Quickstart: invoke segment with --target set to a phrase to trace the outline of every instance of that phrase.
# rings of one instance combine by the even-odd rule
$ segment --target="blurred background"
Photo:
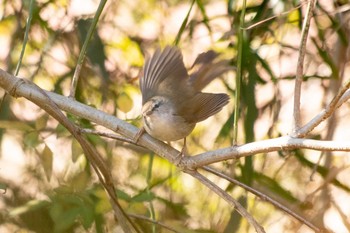
[[[2,102],[0,112],[0,232],[121,232],[115,221],[107,196],[88,164],[79,145],[65,129],[38,107],[23,98],[15,99],[4,95],[5,91],[1,89]],[[237,47],[242,1],[202,0],[187,1],[179,0],[121,0],[107,2],[88,47],[76,95],[78,101],[94,107],[140,127],[141,99],[138,80],[144,61],[156,48],[177,42],[183,53],[186,66],[190,67],[197,55],[210,49],[220,52],[223,59],[230,59],[234,68],[237,62]],[[303,18],[308,1],[251,0],[247,2],[243,41],[242,81],[238,144],[287,135],[292,129],[293,91]],[[114,178],[121,204],[127,212],[156,220],[181,232],[254,232],[253,228],[224,201],[200,183],[156,155],[132,145],[88,134],[89,139],[108,162]],[[0,0],[0,68],[14,74],[20,57],[27,19],[31,14],[32,20],[25,52],[18,76],[31,80],[43,89],[67,96],[80,51],[99,4],[98,0],[36,0],[31,12],[29,0]],[[347,152],[323,152],[307,150],[294,150],[260,154],[234,161],[221,162],[214,165],[219,170],[275,199],[321,228],[338,233],[350,232],[350,158]],[[350,4],[348,0],[330,1],[317,1],[312,21],[306,52],[304,82],[302,88],[302,122],[306,123],[319,113],[338,91],[343,82],[349,79],[349,16]],[[218,114],[197,125],[187,142],[190,155],[231,146],[234,115],[234,99],[236,74],[234,70],[211,83],[204,91],[228,93],[232,101]],[[313,232],[309,228],[280,210],[240,188],[210,174],[204,174],[240,202],[268,232]],[[349,104],[345,103],[335,115],[315,129],[308,137],[326,140],[349,140]],[[133,218],[145,232],[173,232],[158,225],[153,225],[139,218]],[[81,127],[108,131],[84,119],[68,114],[69,119]],[[171,144],[179,150],[182,141]]]

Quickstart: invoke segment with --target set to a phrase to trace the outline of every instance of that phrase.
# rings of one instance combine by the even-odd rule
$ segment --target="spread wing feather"
[[[220,94],[206,93],[197,93],[194,97],[190,99],[186,105],[180,111],[179,115],[181,115],[190,123],[203,121],[204,120],[220,111],[229,101],[229,95],[221,93]]]
[[[143,104],[147,101],[154,96],[161,95],[170,96],[173,92],[173,90],[177,90],[178,87],[182,85],[188,80],[188,76],[187,71],[183,62],[183,58],[180,50],[176,47],[167,46],[163,51],[157,49],[153,56],[147,59],[146,60],[143,72],[144,76],[140,78],[140,86],[142,94],[142,99]]]

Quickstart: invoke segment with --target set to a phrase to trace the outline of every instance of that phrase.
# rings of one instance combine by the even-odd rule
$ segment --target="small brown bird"
[[[162,52],[159,48],[151,58],[146,59],[143,71],[143,77],[140,78],[140,87],[142,94],[142,113],[144,128],[148,134],[162,141],[173,141],[186,138],[193,130],[197,122],[204,120],[220,111],[229,101],[229,96],[225,94],[204,93],[200,91],[215,78],[227,71],[232,69],[226,60],[218,61],[214,61],[219,55],[213,51],[200,54],[195,61],[191,69],[196,70],[189,76],[183,62],[183,58],[180,50],[176,47],[167,46]]]

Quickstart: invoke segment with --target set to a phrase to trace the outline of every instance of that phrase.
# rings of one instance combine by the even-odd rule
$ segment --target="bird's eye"
[[[154,103],[153,109],[155,109],[159,108],[160,104],[161,103],[156,103],[155,105]]]

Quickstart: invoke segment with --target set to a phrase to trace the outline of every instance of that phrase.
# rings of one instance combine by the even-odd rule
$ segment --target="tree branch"
[[[224,179],[234,184],[239,186],[244,189],[258,197],[262,200],[270,203],[277,208],[292,216],[293,217],[306,225],[315,231],[319,233],[320,229],[312,223],[310,222],[306,219],[288,208],[272,198],[261,192],[243,183],[238,181],[227,175],[222,172],[220,172],[211,167],[207,166],[206,165],[203,169]]]
[[[285,136],[277,138],[254,142],[243,145],[220,149],[199,154],[192,157],[186,156],[177,165],[185,170],[184,171],[192,175],[221,196],[219,191],[211,188],[211,184],[197,176],[195,169],[206,165],[230,159],[234,159],[259,153],[265,153],[274,151],[298,149],[307,149],[327,151],[350,151],[350,142],[346,141],[342,142],[314,140],[310,139],[294,138],[290,136]],[[126,122],[115,117],[66,97],[50,92],[42,90],[38,87],[26,82],[20,82],[20,79],[0,69],[0,86],[14,96],[22,96],[31,101],[37,104],[45,110],[47,110],[47,101],[53,101],[55,105],[60,109],[110,129],[128,138],[134,138],[138,131],[136,127]],[[139,139],[138,144],[149,149],[174,164],[178,163],[178,157],[179,151],[160,141],[151,137],[147,134],[143,134]],[[344,90],[336,102],[332,101],[338,107],[349,98],[350,92]],[[314,118],[323,119],[323,112]],[[225,197],[225,200],[232,205],[232,201]],[[112,190],[107,190],[110,194]],[[88,154],[94,152],[88,151]]]
[[[185,170],[183,171],[189,174],[198,180],[212,191],[214,191],[217,195],[221,197],[225,200],[232,206],[233,206],[236,211],[243,217],[255,228],[256,232],[261,233],[265,233],[265,232],[262,226],[258,223],[256,221],[247,211],[239,202],[234,199],[223,190],[220,188],[214,183],[195,170]]]

